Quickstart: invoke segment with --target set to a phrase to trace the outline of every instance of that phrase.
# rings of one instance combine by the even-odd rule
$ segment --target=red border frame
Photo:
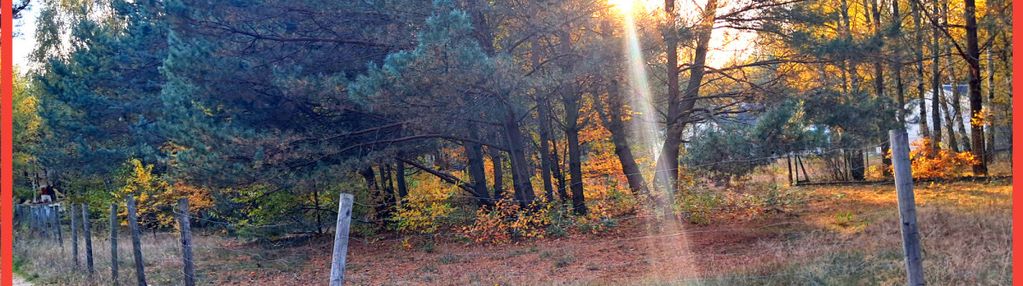
[[[13,42],[12,33],[13,29],[12,0],[0,0],[0,30],[0,43],[2,47],[0,54],[0,93],[0,140],[0,172],[0,220],[0,263],[3,267],[0,271],[0,285],[7,286],[13,286],[13,153],[13,115],[12,110],[13,98]]]
[[[1023,54],[1023,46],[1019,37],[1013,36],[1012,43],[1013,62],[1012,71],[1012,81],[1017,83],[1012,85],[1012,93],[1018,95],[1012,98],[1012,135],[1012,158],[1013,166],[1023,164],[1023,151],[1020,146],[1023,141],[1023,117],[1020,113],[1020,107],[1023,102],[1019,95],[1023,92],[1023,82],[1022,78],[1023,68],[1019,64],[1019,56]],[[1016,245],[1023,237],[1023,229],[1014,225],[1016,222],[1023,221],[1023,210],[1020,209],[1023,204],[1023,196],[1019,195],[1020,185],[1023,181],[1020,171],[1012,167],[1013,202],[1012,213],[1013,218],[1012,235],[1013,248],[1012,253],[1013,285],[1023,285],[1023,273],[1021,273],[1020,266],[1023,261],[1023,251]],[[1012,30],[1017,31],[1023,27],[1020,17],[1023,13],[1023,4],[1014,1],[1012,9]]]
[[[3,47],[0,56],[0,87],[2,91],[0,98],[0,202],[0,209],[4,209],[0,216],[0,222],[2,226],[0,238],[0,265],[4,265],[0,271],[0,285],[11,286],[14,282],[13,266],[14,248],[14,194],[13,189],[14,185],[13,138],[13,114],[12,109],[14,91],[13,74],[13,39],[12,34],[14,23],[11,12],[11,0],[0,0],[0,14],[2,18],[0,24],[0,41]]]
[[[13,37],[12,0],[0,0],[0,28],[0,63],[0,286],[13,286],[13,137],[13,115],[12,110],[13,100]],[[1023,103],[1023,99],[1017,96],[1012,99],[1013,114],[1012,139],[1012,157],[1013,165],[1023,164],[1023,151],[1020,146],[1023,141],[1023,124],[1018,124],[1023,118],[1019,108]],[[1023,251],[1015,244],[1023,238],[1023,229],[1013,226],[1012,233],[1013,248],[1012,253],[1013,285],[1023,285],[1023,279],[1019,266],[1023,260]],[[1023,46],[1019,37],[1012,38],[1013,63],[1013,82],[1021,82],[1013,85],[1012,92],[1016,94],[1023,94],[1023,80],[1020,80],[1023,73],[1023,67],[1016,64],[1019,60],[1018,55],[1023,55]],[[1016,168],[1012,169],[1013,198],[1013,223],[1023,220],[1023,212],[1020,208],[1023,203],[1023,197],[1016,193],[1023,180]],[[1023,15],[1023,4],[1014,1],[1012,11],[1012,30],[1017,31],[1023,29],[1023,24],[1017,16]]]
[[[1023,209],[1019,209],[1023,203],[1023,198],[1019,193],[1020,183],[1023,183],[1023,179],[1020,178],[1021,173],[1016,171],[1015,165],[1023,163],[1023,147],[1020,148],[1019,139],[1023,134],[1023,114],[1020,114],[1020,98],[1016,96],[1013,100],[1013,213],[1013,285],[1023,285],[1023,274],[1021,274],[1020,265],[1023,261],[1023,252],[1016,245],[1023,237],[1023,231],[1019,227],[1015,226],[1017,222],[1023,221]],[[1013,87],[1013,93],[1018,95],[1023,93],[1023,88],[1020,73],[1023,73],[1023,68],[1018,64],[1020,60],[1020,55],[1023,55],[1023,46],[1019,37],[1013,36],[1013,81],[1016,83]],[[1013,2],[1013,31],[1019,31],[1023,26],[1023,21],[1019,18],[1023,13],[1023,5],[1018,2]]]
[[[3,266],[0,274],[4,279],[0,281],[0,285],[9,286],[13,285],[13,153],[13,115],[12,111],[13,99],[13,55],[12,51],[13,41],[12,33],[13,29],[12,0],[0,0],[0,24],[2,28],[0,32],[2,47],[0,54],[0,86],[2,92],[0,99],[0,136],[0,184],[0,208],[2,212],[0,216],[0,253],[0,262]]]

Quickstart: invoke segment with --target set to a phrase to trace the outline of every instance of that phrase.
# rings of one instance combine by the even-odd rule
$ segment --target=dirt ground
[[[350,285],[552,285],[684,284],[699,279],[747,273],[770,276],[770,269],[809,261],[851,247],[884,252],[899,248],[897,214],[894,190],[886,186],[856,186],[852,187],[818,187],[807,189],[808,199],[803,208],[757,219],[704,226],[665,222],[642,217],[621,218],[619,226],[604,234],[574,234],[566,237],[502,245],[477,245],[449,239],[413,239],[408,241],[398,238],[372,242],[356,239],[351,243],[346,278]],[[917,195],[925,241],[942,240],[930,245],[940,245],[957,236],[991,233],[1008,236],[1009,212],[1011,208],[1011,184],[954,183],[947,185],[918,185]],[[290,251],[311,254],[296,271],[273,274],[265,272],[253,279],[234,280],[221,275],[216,284],[248,284],[254,282],[266,285],[322,284],[329,272],[330,238],[319,238]],[[980,222],[955,220],[959,213],[973,213],[979,211],[994,213],[981,215]],[[976,261],[988,261],[989,256],[1008,255],[1008,245],[999,245],[997,251],[979,256]],[[952,277],[950,281],[971,281],[983,284],[979,277]],[[940,225],[933,229],[947,229],[941,233],[927,232],[933,225]],[[969,261],[964,267],[986,267]],[[966,229],[972,226],[985,229]]]
[[[455,237],[449,230],[434,238],[422,236],[377,235],[373,240],[354,236],[350,241],[346,279],[347,285],[785,285],[813,283],[824,285],[903,285],[901,241],[894,188],[886,185],[860,186],[794,188],[801,202],[785,210],[748,217],[737,213],[719,213],[705,225],[695,225],[673,220],[658,220],[644,215],[619,216],[617,226],[597,235],[571,232],[566,236],[500,245],[480,245]],[[917,185],[916,194],[927,282],[936,285],[1002,285],[1011,283],[1011,206],[1012,186],[1006,181]],[[194,242],[198,280],[204,285],[326,285],[329,272],[332,236],[304,237],[271,244],[258,244],[212,235],[198,235]],[[25,259],[22,269],[30,283],[38,285],[109,285],[109,250],[101,237],[97,241],[97,275],[90,277],[72,266],[60,248],[22,245],[16,253]],[[182,278],[177,236],[170,232],[143,236],[147,275],[151,285],[175,285]],[[121,283],[134,284],[130,257],[121,256]],[[129,244],[119,245],[120,253],[130,253]]]

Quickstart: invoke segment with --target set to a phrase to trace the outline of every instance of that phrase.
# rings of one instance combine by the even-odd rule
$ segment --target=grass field
[[[705,225],[694,225],[654,219],[640,215],[617,218],[618,226],[600,234],[580,234],[502,245],[477,245],[450,236],[422,237],[352,238],[346,275],[350,285],[403,285],[426,284],[457,285],[620,285],[899,285],[905,282],[895,192],[891,186],[859,186],[794,188],[785,191],[798,201],[779,211],[750,215],[740,210],[715,212]],[[1011,186],[1006,180],[987,183],[918,184],[916,192],[927,282],[934,285],[1005,285],[1011,283]],[[200,283],[212,285],[324,285],[328,275],[331,237],[301,237],[270,243],[254,243],[216,236],[199,236],[194,244]],[[19,273],[32,283],[43,285],[107,285],[110,278],[109,241],[100,233],[95,240],[96,272],[91,278],[71,263],[67,242],[63,250],[50,241],[19,239],[16,252]],[[147,275],[151,285],[172,285],[181,279],[178,242],[174,233],[144,234],[144,248]],[[120,238],[120,283],[135,283],[129,240]]]

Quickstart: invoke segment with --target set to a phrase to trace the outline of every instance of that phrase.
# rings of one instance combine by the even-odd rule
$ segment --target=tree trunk
[[[964,56],[969,67],[969,85],[970,119],[982,118],[983,101],[982,103],[980,57],[978,37],[978,28],[976,16],[976,7],[975,0],[965,0],[964,17],[966,21],[967,55]],[[987,172],[984,130],[980,120],[971,120],[971,130],[970,134],[971,140],[971,145],[974,155],[978,157],[977,163],[973,165],[973,171],[974,175],[987,175]]]
[[[955,120],[955,112],[952,111],[950,106],[951,104],[947,103],[950,99],[942,95],[939,102],[941,106],[941,108],[945,115],[945,127],[948,132],[949,146],[950,150],[954,152],[958,152],[960,151],[954,126]]]
[[[313,194],[313,201],[315,206],[314,210],[315,214],[316,226],[316,234],[322,234],[323,232],[322,226],[321,211],[321,206],[319,198],[319,188],[314,187]]]
[[[669,107],[666,130],[666,138],[659,157],[656,162],[654,183],[657,188],[665,191],[667,201],[671,202],[678,182],[678,159],[686,120],[689,112],[694,106],[700,91],[708,50],[709,41],[712,34],[714,22],[716,18],[717,0],[708,0],[704,9],[704,13],[697,29],[697,41],[692,64],[689,70],[690,76],[680,102],[674,100],[678,99],[678,78],[679,70],[677,60],[678,39],[675,33],[665,33],[666,48],[668,61],[667,65],[669,98]],[[674,6],[674,0],[666,0],[666,11],[668,15],[668,20],[673,28],[677,16]]]
[[[581,166],[581,147],[578,140],[578,129],[573,130],[566,130],[566,137],[568,142],[569,160],[569,181],[571,186],[573,210],[576,215],[584,215],[588,212],[585,203]]]
[[[396,160],[396,176],[398,196],[398,203],[400,206],[408,195],[408,187],[406,182],[405,163],[400,160]],[[484,191],[486,190],[484,185]]]
[[[629,184],[630,191],[636,196],[644,196],[649,194],[645,181],[629,145],[628,140],[628,133],[622,118],[624,112],[622,96],[625,96],[620,93],[620,88],[617,80],[611,80],[609,90],[606,108],[604,107],[600,98],[593,98],[597,111],[601,113],[600,117],[604,125],[610,132],[615,154],[616,154],[622,167],[622,170]]]
[[[492,202],[487,191],[484,157],[481,144],[466,142],[464,147],[468,161],[468,166],[471,183],[472,184],[477,196],[476,200],[484,205],[490,205]],[[473,137],[475,137],[475,131],[471,131]]]
[[[850,78],[849,79],[850,88],[846,91],[847,93],[851,92],[858,93],[860,89],[859,77],[856,72],[858,68],[856,60],[852,58],[852,55],[844,55],[842,64],[843,66],[843,74],[848,76],[842,76]],[[841,7],[842,33],[846,40],[851,43],[853,40],[851,29],[851,18],[849,12],[849,7],[848,0],[841,0]]]
[[[874,68],[874,81],[875,97],[882,98],[885,96],[884,87],[883,51],[885,42],[884,32],[881,23],[881,11],[877,0],[870,0],[870,6],[872,19],[874,24],[873,28],[875,35],[878,39],[876,43],[876,49],[879,54],[875,55]],[[890,174],[891,160],[885,156],[889,149],[888,144],[882,144],[882,174],[887,178]],[[895,118],[901,124],[903,119]]]
[[[931,137],[928,124],[926,98],[925,85],[926,78],[924,74],[924,66],[923,49],[925,48],[923,39],[924,29],[922,25],[921,13],[922,7],[922,2],[918,1],[914,1],[911,5],[912,9],[912,14],[914,25],[914,35],[916,50],[915,48],[914,53],[916,64],[916,86],[919,103],[919,123],[921,135],[927,138]]]
[[[385,162],[381,162],[378,166],[380,173],[380,182],[382,186],[380,189],[380,204],[384,209],[384,218],[389,219],[392,217],[394,209],[394,192],[393,188],[391,166]]]
[[[681,111],[678,103],[681,97],[679,78],[680,72],[678,61],[678,35],[676,29],[677,14],[674,0],[665,0],[666,24],[669,27],[664,34],[666,61],[665,65],[666,71],[668,108],[666,124],[666,138],[659,157],[656,162],[655,167],[654,185],[658,191],[670,196],[675,191],[673,183],[677,178],[677,160],[679,139],[672,139],[679,137],[681,133],[675,118],[680,116]],[[693,71],[695,72],[697,67],[693,66]]]
[[[993,114],[995,105],[994,99],[995,99],[995,74],[992,49],[988,49],[987,54],[987,71],[988,91],[987,110]],[[996,146],[995,145],[995,123],[991,117],[991,121],[985,120],[985,123],[988,127],[986,134],[988,136],[986,140],[987,146],[985,156],[985,165],[995,158],[993,158]]]
[[[558,185],[558,195],[562,203],[570,200],[567,193],[567,189],[568,185],[563,171],[562,164],[561,156],[559,156],[559,149],[557,145],[557,140],[551,140],[551,151],[552,156],[551,167],[551,171],[557,181]]]
[[[541,166],[540,166],[543,185],[545,193],[545,200],[550,202],[555,200],[552,181],[550,144],[551,136],[551,124],[550,105],[547,97],[544,95],[536,94],[536,101],[538,116],[537,121],[539,125],[538,129],[540,142],[539,141]],[[531,54],[531,62],[534,67],[538,67],[541,65],[540,56],[541,52],[540,45],[537,41],[534,45],[533,51]]]
[[[953,127],[956,129],[950,129],[950,136],[953,136],[952,141],[958,143],[955,150],[970,151],[971,147],[968,141],[966,141],[967,133],[962,115],[961,102],[961,95],[959,88],[958,78],[954,66],[954,62],[950,57],[948,61],[949,63],[949,71],[951,84],[952,96],[950,104],[949,104],[952,110]]]
[[[374,170],[372,166],[367,166],[360,171],[360,174],[364,179],[367,185],[368,194],[372,194],[372,196],[378,196],[381,191],[379,191],[380,187],[376,179],[376,175]],[[379,199],[373,201],[375,205],[374,210],[376,214],[378,219],[384,220],[387,216],[386,204],[382,203],[381,203]]]
[[[487,150],[491,158],[493,165],[493,175],[494,179],[493,188],[494,197],[495,201],[499,201],[505,197],[503,186],[503,161],[501,151],[491,148]]]
[[[898,107],[896,110],[896,114],[900,128],[904,130],[906,127],[906,105],[904,85],[902,75],[902,49],[897,47],[892,49],[892,74],[895,84]],[[902,37],[901,26],[902,26],[901,21],[899,1],[895,0],[891,1],[892,9],[892,17],[893,21],[892,30],[892,38],[896,45],[899,45],[898,40]]]
[[[850,152],[849,157],[849,161],[850,175],[853,180],[858,181],[863,181],[865,178],[865,170],[866,170],[863,153],[858,149],[854,152]]]
[[[562,88],[562,100],[565,113],[564,131],[566,135],[569,155],[569,182],[572,195],[572,202],[573,210],[576,215],[583,215],[587,213],[587,209],[585,204],[584,189],[581,167],[581,148],[579,140],[579,132],[582,127],[579,122],[580,118],[580,108],[581,94],[578,92],[573,72],[574,68],[573,64],[575,59],[567,57],[561,61],[562,72],[568,76]],[[561,54],[568,55],[572,53],[571,38],[566,28],[560,31],[558,36],[559,42],[558,48]]]
[[[540,125],[539,129],[540,141],[540,147],[541,173],[543,185],[545,192],[545,197],[547,201],[554,201],[554,193],[551,170],[550,135],[550,117],[548,108],[549,108],[545,98],[541,99],[538,99],[539,121]]]
[[[530,175],[525,148],[523,136],[519,126],[515,112],[511,108],[509,105],[503,125],[505,134],[509,148],[510,160],[512,172],[513,188],[515,192],[515,196],[521,205],[526,206],[532,203],[535,198],[535,195],[530,180]]]
[[[940,78],[941,78],[940,69],[940,63],[938,54],[941,50],[940,43],[941,33],[938,27],[932,27],[931,60],[931,86],[932,90],[931,115],[931,119],[933,128],[932,133],[932,149],[937,150],[940,148],[940,143],[943,142],[941,112],[945,109],[941,107],[941,101],[940,97],[942,96]],[[939,9],[938,0],[932,1],[933,7],[933,15],[939,15]]]

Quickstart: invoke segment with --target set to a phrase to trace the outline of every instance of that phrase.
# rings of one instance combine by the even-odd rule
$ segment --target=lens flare
[[[632,14],[635,10],[637,4],[641,1],[629,0],[608,0],[608,4],[612,6],[615,10],[624,15]]]
[[[664,141],[663,134],[659,131],[660,127],[647,72],[647,64],[645,60],[635,21],[635,9],[642,9],[641,1],[609,0],[623,13],[624,43],[624,52],[629,86],[628,99],[633,111],[631,140],[651,158],[658,158],[661,145]],[[667,281],[684,277],[696,277],[700,271],[689,245],[689,239],[684,226],[679,220],[671,216],[660,218],[658,214],[647,220],[648,235],[646,253],[649,263],[649,275],[655,279]],[[671,203],[653,199],[655,212],[672,209]],[[646,175],[653,175],[653,165],[642,166]]]

